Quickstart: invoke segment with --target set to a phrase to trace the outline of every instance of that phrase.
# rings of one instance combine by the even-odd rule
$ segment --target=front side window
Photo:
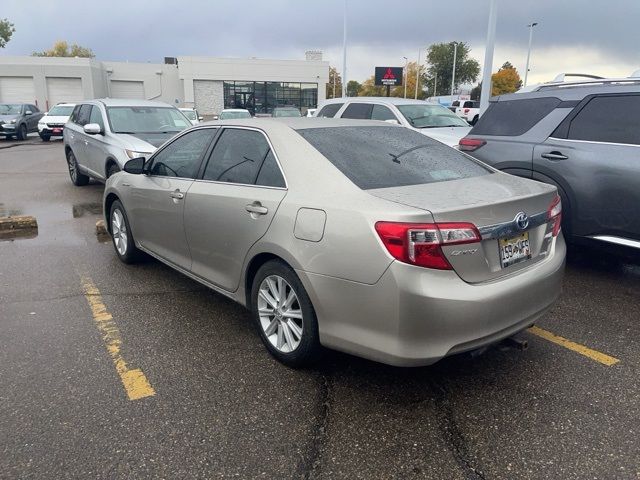
[[[344,104],[342,103],[335,103],[329,104],[324,106],[316,115],[316,117],[327,118],[334,118],[336,114]]]
[[[394,115],[388,107],[381,105],[373,105],[372,113],[371,118],[373,120],[379,120],[383,121],[388,120],[397,120],[396,116]]]
[[[412,127],[421,129],[424,128],[453,127],[469,127],[468,123],[459,117],[447,108],[437,104],[415,104],[397,105],[397,107]]]
[[[76,105],[73,109],[69,121],[73,123],[77,123],[79,117],[79,113],[81,108],[81,105]]]
[[[89,123],[91,113],[92,105],[88,104],[83,104],[80,109],[76,119],[76,123],[80,126],[83,126]]]
[[[126,133],[130,134],[149,133],[177,133],[192,125],[183,114],[175,108],[167,107],[146,107],[126,106],[124,107],[107,107],[107,116],[113,133]]]
[[[369,127],[330,127],[303,129],[296,131],[355,184],[364,190],[441,182],[490,174],[492,170],[455,150],[420,133],[409,129],[378,125]]]
[[[207,180],[250,185],[254,184],[270,148],[266,139],[262,133],[252,130],[227,128],[222,133],[214,148],[204,172],[203,179]]]
[[[371,115],[373,106],[372,104],[362,103],[350,103],[347,107],[340,118],[355,119],[371,119]]]
[[[103,131],[104,131],[104,124],[103,120],[102,115],[98,106],[94,106],[91,111],[90,117],[88,123],[97,124],[100,126]]]
[[[640,107],[640,95],[620,95],[618,96],[606,96],[596,97],[589,101],[570,122],[567,138],[578,140],[640,145],[640,122],[635,115],[629,115],[628,112],[637,112]]]
[[[153,157],[150,171],[150,175],[185,178],[195,178],[202,157],[209,145],[215,135],[217,129],[213,128],[207,128],[205,129],[198,129],[185,134],[174,141],[164,148]]]

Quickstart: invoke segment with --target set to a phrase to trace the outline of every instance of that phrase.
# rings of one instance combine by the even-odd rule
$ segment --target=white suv
[[[417,131],[456,149],[460,140],[470,132],[471,128],[468,123],[457,116],[448,109],[440,105],[419,100],[407,99],[392,97],[350,97],[327,100],[320,105],[315,115],[317,117],[379,120],[398,124]]]
[[[59,103],[50,109],[38,122],[38,132],[41,139],[46,142],[50,140],[51,137],[62,137],[64,127],[68,120],[76,105],[73,103]]]

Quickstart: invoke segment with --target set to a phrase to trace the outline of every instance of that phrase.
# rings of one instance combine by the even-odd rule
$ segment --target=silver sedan
[[[561,205],[555,187],[508,175],[412,130],[382,122],[303,118],[282,120],[254,119],[204,123],[179,134],[148,158],[130,159],[123,171],[109,178],[104,195],[104,211],[117,256],[128,264],[144,252],[248,308],[267,349],[281,362],[297,367],[316,359],[323,346],[394,365],[413,366],[430,364],[450,354],[477,349],[529,327],[548,310],[560,293],[566,248],[560,231]]]

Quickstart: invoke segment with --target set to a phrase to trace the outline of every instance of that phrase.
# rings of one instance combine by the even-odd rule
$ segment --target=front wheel
[[[27,129],[27,125],[23,124],[18,127],[17,134],[17,140],[22,141],[26,140],[28,134]]]
[[[321,348],[319,341],[317,319],[311,302],[301,282],[293,270],[281,261],[269,261],[258,270],[253,282],[251,296],[252,315],[257,326],[262,340],[269,352],[279,361],[292,367],[300,367],[310,364],[318,358]]]
[[[140,251],[135,244],[126,213],[123,206],[119,200],[115,200],[112,204],[109,217],[110,227],[110,231],[115,251],[120,260],[127,264],[135,263],[139,259]]]
[[[50,140],[50,135],[44,134],[40,134],[40,138],[45,142],[49,142]]]

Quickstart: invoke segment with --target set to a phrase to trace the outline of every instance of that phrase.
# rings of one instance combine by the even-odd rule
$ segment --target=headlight
[[[11,119],[9,123],[11,124],[15,124],[16,123],[16,119]]]
[[[142,157],[148,157],[152,154],[149,152],[144,152],[136,151],[125,149],[125,152],[129,159],[137,158]]]
[[[39,121],[38,126],[42,126],[42,127],[46,126],[46,123],[42,122],[40,122]]]

